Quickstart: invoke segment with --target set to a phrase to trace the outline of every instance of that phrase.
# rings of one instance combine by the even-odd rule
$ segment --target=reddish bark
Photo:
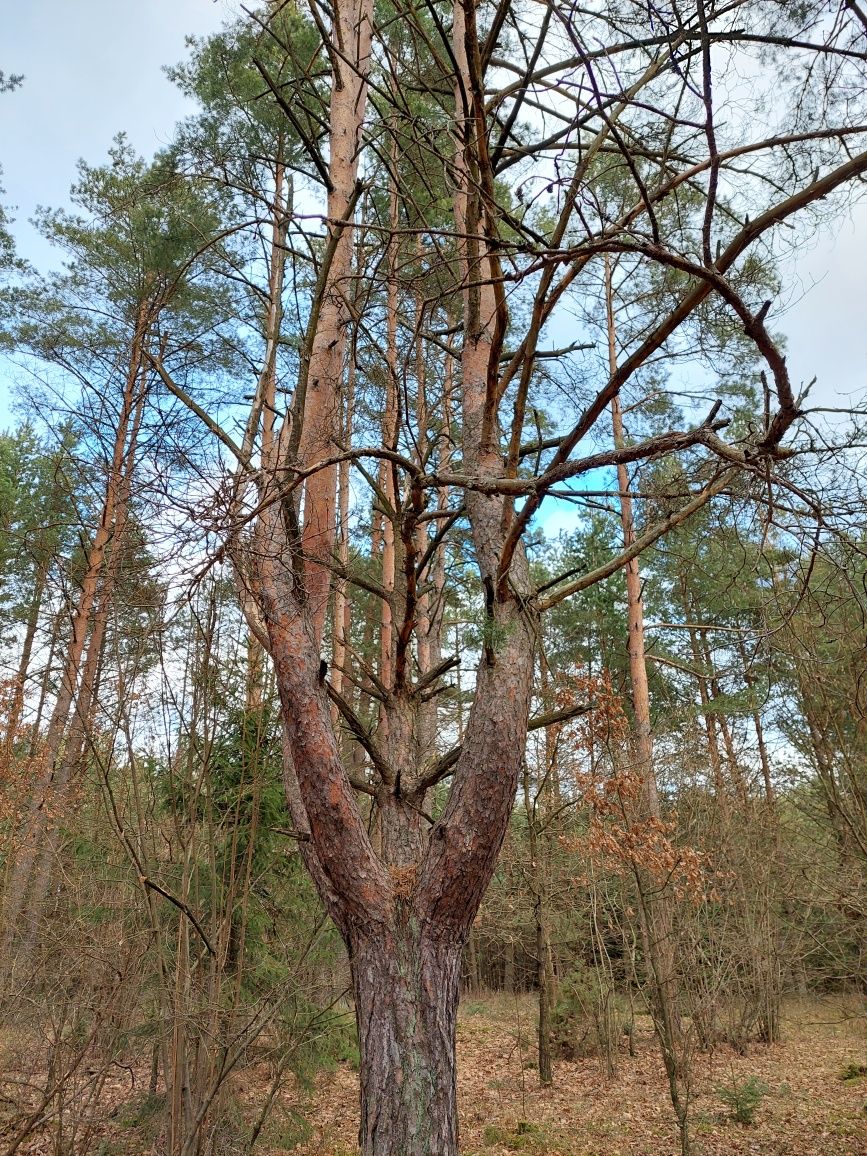
[[[409,687],[388,704],[387,772],[377,796],[383,816],[382,861],[374,852],[339,754],[320,674],[318,647],[327,596],[327,567],[305,566],[303,590],[291,565],[291,545],[277,502],[271,503],[259,518],[250,574],[266,625],[282,703],[288,763],[291,767],[290,803],[310,841],[303,848],[331,911],[353,950],[375,951],[360,932],[378,928],[395,950],[424,955],[425,928],[438,928],[437,937],[459,949],[492,872],[512,804],[529,708],[533,635],[531,615],[520,597],[496,596],[488,607],[489,635],[475,699],[455,773],[456,783],[444,816],[426,840],[418,803],[426,788],[418,706]],[[336,247],[313,342],[299,458],[307,464],[326,454],[342,365],[342,331],[351,246],[348,226]],[[357,168],[357,152],[364,101],[364,80],[347,61],[350,28],[354,36],[351,60],[363,71],[370,16],[363,3],[354,13],[345,8],[336,14],[336,34],[343,58],[332,104],[329,216],[340,219],[349,204]],[[465,343],[463,369],[464,462],[492,474],[498,469],[496,428],[490,425],[489,384],[496,348],[493,293],[484,287],[478,295],[485,315]],[[497,571],[502,535],[503,499],[476,495],[470,517],[476,551],[488,587]],[[308,564],[327,539],[331,486],[321,481],[306,485],[304,551]],[[396,432],[396,305],[393,276],[388,323],[391,379],[383,440],[392,442]],[[530,594],[523,555],[517,555],[515,582]],[[476,252],[473,268],[491,270],[491,257]],[[466,214],[466,189],[459,186],[456,214]],[[469,157],[478,146],[473,118],[466,150]],[[362,1009],[368,996],[358,978],[356,994]],[[385,541],[384,569],[393,567],[390,545]],[[398,499],[392,483],[387,490],[391,504]],[[391,646],[382,668],[389,672]]]
[[[339,413],[345,346],[345,328],[350,314],[352,253],[351,214],[354,206],[363,121],[366,107],[373,20],[372,0],[338,0],[334,7],[333,36],[336,50],[329,124],[330,153],[327,215],[329,235],[337,240],[321,292],[320,309],[310,351],[303,402],[303,417],[298,456],[300,467],[306,470],[333,454],[335,436],[339,428]],[[333,550],[335,535],[336,466],[327,466],[310,475],[305,486],[303,544],[306,561],[306,593],[311,609],[312,628],[318,645],[323,635],[332,575],[327,564]]]
[[[402,522],[401,567],[394,556],[395,601],[407,604],[401,631],[401,681],[388,696],[377,796],[379,855],[372,844],[341,757],[321,674],[319,650],[329,579],[328,568],[309,564],[331,547],[328,524],[332,488],[323,469],[305,491],[304,582],[292,563],[291,527],[281,508],[276,480],[266,484],[245,578],[257,601],[273,659],[282,708],[287,794],[305,862],[349,948],[361,1048],[362,1149],[366,1156],[452,1156],[457,1150],[454,1043],[461,950],[495,865],[513,803],[529,713],[536,625],[526,560],[518,547],[505,583],[499,581],[506,520],[503,498],[473,492],[467,495],[468,516],[486,604],[486,636],[473,705],[454,766],[454,783],[443,817],[431,828],[422,814],[430,774],[432,729],[409,675],[405,644],[417,625],[417,603],[412,602],[421,534],[412,519]],[[491,410],[491,378],[498,364],[497,301],[489,285],[472,291],[466,283],[481,270],[490,281],[495,263],[486,249],[470,244],[462,255],[465,304],[476,320],[464,335],[461,394],[464,468],[493,477],[499,470],[497,417]],[[337,250],[314,344],[300,460],[309,463],[328,451],[329,405],[336,404],[341,363],[342,285],[348,273],[349,244]],[[333,124],[347,113],[338,87],[332,112],[332,170],[345,182],[357,159],[337,156],[348,140]],[[477,121],[470,117],[463,145],[466,171],[478,161]],[[459,178],[454,215],[462,222],[479,210]],[[395,347],[396,308],[390,308],[390,349]],[[363,109],[355,105],[355,144]],[[467,67],[460,35],[455,42]],[[386,443],[397,428],[387,424]],[[392,646],[382,667],[388,672]],[[387,541],[384,566],[391,566]]]

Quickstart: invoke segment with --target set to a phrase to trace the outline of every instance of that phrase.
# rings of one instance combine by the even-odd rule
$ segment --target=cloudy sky
[[[16,232],[23,253],[35,261],[45,252],[26,221],[37,204],[56,206],[64,203],[79,157],[98,164],[104,157],[115,133],[126,131],[133,145],[146,156],[170,139],[174,122],[188,110],[185,101],[161,71],[163,65],[175,63],[185,56],[184,37],[189,34],[206,34],[219,28],[230,9],[226,0],[59,0],[0,0],[0,22],[3,28],[0,70],[26,76],[21,88],[0,98],[0,155],[7,203],[18,208]]]
[[[26,75],[20,90],[0,97],[0,153],[7,203],[16,207],[16,231],[21,252],[36,264],[43,264],[49,253],[25,221],[37,205],[63,205],[79,156],[95,164],[104,158],[112,137],[123,129],[138,150],[146,155],[169,140],[174,122],[189,110],[160,68],[184,57],[184,35],[214,32],[240,4],[231,0],[0,0],[3,39],[0,70]],[[867,389],[867,205],[863,205],[803,249],[785,271],[787,308],[783,317],[775,307],[774,323],[788,334],[790,371],[795,382],[819,378],[813,395],[825,405],[844,405]],[[8,421],[3,395],[5,381],[0,373],[0,426]]]

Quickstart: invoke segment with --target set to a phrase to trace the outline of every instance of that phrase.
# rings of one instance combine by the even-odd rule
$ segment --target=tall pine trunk
[[[35,937],[35,926],[48,885],[52,853],[67,800],[67,788],[72,768],[70,758],[80,744],[82,728],[90,713],[92,690],[114,583],[112,570],[117,564],[130,493],[137,437],[144,399],[143,350],[149,317],[148,302],[141,302],[131,343],[129,361],[99,522],[89,548],[59,688],[41,749],[42,767],[32,791],[18,838],[14,864],[4,895],[0,964],[10,965],[19,950],[25,963],[31,952]],[[26,910],[28,931],[18,944],[19,924]]]
[[[422,600],[437,592],[437,561],[421,554],[419,521],[425,509],[421,472],[406,471],[403,485],[389,462],[383,503],[394,507],[394,559],[383,550],[383,583],[377,594],[399,612],[389,623],[379,672],[365,670],[385,709],[375,734],[350,713],[350,728],[371,758],[370,769],[344,765],[330,707],[335,692],[319,655],[334,566],[335,444],[341,394],[359,142],[364,115],[372,13],[371,0],[340,0],[334,11],[335,40],[343,46],[335,71],[330,116],[329,252],[305,341],[293,423],[284,423],[257,479],[259,503],[252,538],[233,551],[246,608],[272,657],[282,711],[285,786],[300,853],[350,953],[361,1054],[361,1148],[364,1156],[454,1156],[458,1152],[455,1056],[456,1020],[462,948],[494,868],[511,812],[527,730],[538,619],[520,534],[509,536],[513,505],[495,492],[470,491],[465,502],[485,606],[484,638],[469,717],[459,729],[461,746],[443,756],[427,744],[442,665],[425,670],[439,649],[441,610]],[[508,317],[493,233],[479,243],[480,199],[472,176],[486,147],[478,128],[484,102],[474,10],[457,8],[455,42],[463,78],[459,97],[460,161],[456,166],[455,219],[466,238],[459,261],[465,324],[460,381],[463,467],[480,478],[497,479],[502,469],[495,382]],[[398,303],[392,274],[388,306],[389,398],[401,402],[393,367]],[[303,501],[286,502],[281,489],[287,460],[304,475]],[[454,780],[445,807],[434,821],[424,799],[448,773]],[[353,792],[355,787],[375,797],[377,822],[372,832]],[[393,442],[394,414],[386,413],[385,442]],[[426,591],[418,587],[429,564],[434,579]],[[491,167],[485,158],[485,188],[492,187]],[[462,99],[471,89],[474,112]],[[427,421],[422,399],[419,422]]]
[[[633,863],[633,871],[639,902],[640,927],[644,952],[644,966],[650,1005],[668,1079],[671,1100],[678,1126],[683,1156],[688,1156],[690,1145],[687,1114],[691,1088],[691,1071],[679,1012],[674,910],[671,893],[638,862]],[[649,686],[646,658],[642,582],[638,561],[635,557],[625,565],[630,686],[633,713],[632,747],[641,785],[635,817],[638,823],[662,821],[662,811],[655,771]],[[624,547],[628,549],[636,540],[629,474],[624,463],[616,466]],[[617,375],[617,350],[610,260],[606,254],[605,265],[609,369],[612,379]],[[619,395],[614,396],[611,403],[613,443],[618,450],[626,445]]]

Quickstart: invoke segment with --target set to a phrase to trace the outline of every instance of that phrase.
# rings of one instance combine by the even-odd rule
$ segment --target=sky
[[[0,0],[0,25],[3,29],[0,70],[26,75],[18,91],[0,96],[0,153],[7,204],[14,207],[19,251],[38,266],[49,260],[50,250],[26,223],[37,205],[63,206],[80,157],[100,164],[116,132],[125,131],[134,147],[146,156],[170,140],[174,123],[191,110],[161,69],[185,57],[184,36],[212,33],[241,6],[235,0]],[[795,384],[818,377],[812,396],[819,404],[844,407],[867,390],[867,203],[804,246],[784,268],[784,303],[776,303],[769,321],[787,336],[790,373]],[[0,373],[0,428],[8,424],[8,379]]]
[[[785,270],[785,291],[792,296],[792,304],[776,324],[788,338],[788,360],[793,383],[808,382],[815,376],[817,381],[813,395],[821,404],[845,406],[860,396],[862,404],[867,393],[867,202],[861,202],[813,241]]]
[[[162,67],[185,57],[185,35],[216,32],[231,10],[225,0],[69,0],[0,0],[0,25],[3,29],[0,68],[6,73],[25,74],[21,88],[0,98],[0,153],[7,204],[18,207],[16,232],[22,253],[36,263],[46,252],[44,244],[25,223],[37,205],[58,206],[65,202],[79,157],[96,164],[105,158],[114,134],[124,130],[140,153],[148,155],[170,140],[174,123],[192,109],[163,73]]]

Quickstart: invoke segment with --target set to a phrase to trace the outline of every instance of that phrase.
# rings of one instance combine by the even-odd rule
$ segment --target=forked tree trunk
[[[477,692],[455,771],[455,782],[444,813],[427,835],[414,802],[427,789],[423,778],[406,783],[400,795],[384,796],[381,856],[374,849],[342,764],[319,671],[318,651],[309,614],[295,603],[294,577],[286,560],[279,511],[270,503],[259,521],[251,578],[263,611],[282,704],[287,795],[302,856],[347,945],[351,960],[361,1056],[362,1131],[360,1137],[362,1156],[457,1156],[457,1125],[455,1094],[455,1030],[462,947],[495,865],[513,801],[530,703],[535,620],[514,600],[494,604],[490,655],[477,672]]]
[[[330,586],[334,504],[333,463],[327,465],[339,406],[355,182],[365,102],[372,8],[370,0],[339,0],[333,23],[341,62],[332,97],[329,214],[334,242],[306,343],[295,413],[304,428],[285,423],[259,477],[259,507],[248,551],[238,551],[240,586],[256,602],[253,617],[272,657],[282,711],[286,794],[301,855],[350,952],[361,1055],[361,1149],[364,1156],[456,1156],[458,1150],[455,1057],[455,1034],[462,948],[495,866],[512,808],[527,730],[538,619],[526,557],[517,539],[506,549],[511,509],[497,492],[469,491],[466,504],[485,605],[485,628],[471,712],[459,722],[460,748],[448,759],[424,747],[425,674],[413,685],[413,666],[431,661],[437,645],[436,613],[418,608],[418,538],[412,529],[395,542],[395,593],[385,592],[408,607],[395,643],[394,692],[388,692],[388,727],[364,737],[380,778],[375,788],[363,777],[351,784],[335,732],[319,650]],[[485,106],[474,11],[457,8],[455,42],[463,82],[459,85],[460,161],[456,165],[455,216],[465,240],[460,261],[466,326],[461,361],[462,467],[482,479],[497,479],[502,469],[495,380],[508,318],[493,233],[478,246],[479,200],[472,177],[486,146],[478,130]],[[300,536],[281,492],[284,462],[294,459],[306,476]],[[444,809],[435,822],[423,813],[426,794],[451,771],[454,781]],[[353,784],[377,798],[376,845],[353,792]],[[412,654],[409,640],[424,618],[428,648]],[[423,495],[412,493],[414,517],[423,509]],[[372,551],[377,555],[379,534],[374,521]],[[486,190],[493,180],[486,160]]]
[[[398,902],[394,923],[382,931],[354,930],[348,936],[360,1049],[361,1089],[360,1142],[364,1156],[450,1156],[457,1153],[457,1111],[455,1065],[455,1032],[461,961],[461,944],[452,938],[442,938],[423,926],[409,906]]]

